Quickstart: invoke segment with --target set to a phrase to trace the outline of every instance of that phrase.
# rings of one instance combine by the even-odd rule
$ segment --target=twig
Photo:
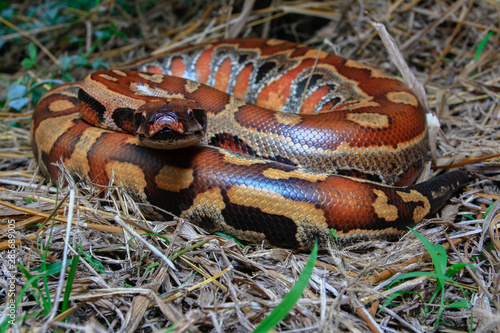
[[[356,296],[356,295],[353,294],[352,296],[356,311],[367,324],[370,328],[372,332],[377,333],[382,333],[383,331],[382,329],[375,320],[370,313],[362,303],[360,303]]]
[[[437,134],[440,128],[439,121],[436,115],[431,112],[426,92],[422,84],[417,79],[404,59],[395,41],[387,31],[384,25],[375,21],[369,13],[367,13],[371,20],[373,26],[379,34],[382,41],[388,52],[391,59],[399,70],[408,86],[413,92],[426,113],[429,131],[428,132],[430,144],[431,155],[434,162],[437,161]]]
[[[254,5],[255,0],[245,0],[241,13],[236,22],[231,28],[226,31],[227,37],[232,38],[234,38],[238,36],[243,28],[244,28],[248,21],[248,19]],[[228,26],[229,28],[229,23]]]
[[[160,257],[167,265],[175,271],[177,270],[174,264],[155,247],[148,242],[138,233],[127,225],[119,216],[115,216],[114,220],[117,223],[126,231],[134,236],[138,241],[142,243],[154,253]]]
[[[63,253],[62,258],[62,262],[61,269],[55,296],[53,301],[53,305],[49,314],[49,316],[43,327],[42,331],[47,331],[49,323],[53,320],[57,312],[59,305],[60,298],[64,284],[66,267],[69,248],[71,234],[71,230],[73,215],[75,199],[75,189],[71,188],[69,192],[69,209],[66,227],[66,232],[65,236]],[[66,288],[70,287],[67,284]]]

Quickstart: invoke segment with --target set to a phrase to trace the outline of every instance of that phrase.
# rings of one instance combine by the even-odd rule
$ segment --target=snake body
[[[282,41],[259,39],[232,39],[190,46],[132,64],[129,68],[93,73],[81,83],[63,85],[46,93],[36,106],[32,126],[33,151],[43,173],[55,179],[59,172],[56,162],[62,161],[70,173],[102,185],[114,183],[125,188],[140,202],[148,203],[175,214],[210,231],[221,231],[247,241],[291,248],[310,248],[317,237],[323,247],[330,239],[329,228],[335,229],[340,239],[350,241],[375,237],[391,238],[402,233],[407,227],[433,214],[469,179],[463,171],[451,172],[422,183],[405,187],[395,187],[390,184],[407,185],[414,181],[422,167],[427,151],[427,129],[424,111],[411,91],[396,79],[363,64],[306,47]],[[200,144],[177,150],[158,150],[145,147],[125,130],[130,124],[129,116],[151,99],[185,98],[206,110],[206,132]],[[82,121],[80,108],[94,111]]]

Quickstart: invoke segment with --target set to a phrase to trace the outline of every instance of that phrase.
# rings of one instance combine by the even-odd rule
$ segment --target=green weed
[[[445,283],[448,282],[455,285],[460,288],[467,298],[467,294],[454,280],[450,279],[467,266],[474,269],[473,265],[466,263],[458,263],[447,267],[447,262],[448,260],[445,248],[440,244],[432,244],[422,235],[416,231],[410,228],[410,229],[424,245],[430,256],[436,272],[428,272],[420,271],[404,273],[396,278],[388,287],[401,280],[423,276],[431,277],[436,279],[436,289],[429,303],[432,304],[438,295],[441,295],[440,300],[439,308],[436,321],[435,326],[439,325],[442,314],[444,310],[452,308],[467,308],[470,306],[468,301],[459,301],[445,305]],[[382,308],[389,305],[396,297],[404,293],[405,292],[399,292],[392,295],[382,306]],[[418,294],[421,299],[422,297]]]
[[[255,330],[254,333],[258,333],[267,332],[274,328],[280,321],[284,319],[300,298],[308,284],[314,268],[317,256],[318,248],[317,240],[312,251],[310,257],[303,270],[293,287],[291,288],[289,293],[285,296],[278,306],[263,320]]]

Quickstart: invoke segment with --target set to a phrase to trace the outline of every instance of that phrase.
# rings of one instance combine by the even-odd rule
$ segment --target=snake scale
[[[427,128],[425,114],[417,99],[404,84],[383,72],[354,61],[289,42],[266,39],[232,39],[187,46],[164,54],[139,61],[125,68],[93,73],[82,82],[59,86],[47,92],[38,103],[33,116],[31,136],[34,155],[43,173],[56,180],[60,171],[56,163],[61,161],[72,175],[105,186],[112,182],[125,188],[140,203],[147,203],[177,215],[211,232],[221,231],[246,241],[288,248],[311,248],[316,238],[324,248],[330,239],[329,228],[335,229],[340,239],[348,242],[377,237],[394,238],[425,217],[431,216],[469,179],[464,171],[453,171],[413,186],[427,155]],[[178,98],[189,101],[185,111],[191,115],[194,109],[205,109],[204,123],[192,126],[176,116],[161,118],[183,132],[190,128],[202,129],[199,144],[174,150],[160,150],[145,146],[129,131],[136,111],[158,103],[175,104]],[[79,109],[88,112],[83,121]],[[146,213],[157,214],[155,209]]]

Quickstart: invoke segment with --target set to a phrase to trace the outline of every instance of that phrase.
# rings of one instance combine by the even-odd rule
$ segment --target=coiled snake
[[[334,228],[341,239],[351,241],[364,238],[397,236],[411,225],[436,212],[456,190],[467,182],[467,175],[460,171],[451,172],[422,183],[405,187],[394,187],[389,184],[410,185],[421,170],[427,151],[427,127],[424,113],[415,96],[399,81],[377,70],[357,62],[306,47],[282,41],[259,39],[232,39],[185,47],[154,58],[146,59],[123,69],[93,73],[81,83],[64,85],[47,92],[37,104],[32,123],[32,148],[42,172],[56,180],[59,172],[56,162],[62,161],[70,173],[107,186],[111,180],[127,189],[139,202],[146,202],[173,213],[210,231],[222,231],[244,240],[291,248],[310,248],[317,237],[323,247],[330,238],[329,229]],[[182,150],[160,150],[144,146],[139,139],[145,139],[148,130],[153,134],[162,132],[168,140],[180,137]],[[157,123],[144,126],[136,124],[158,106],[166,110],[179,108],[181,115],[152,116]],[[87,123],[79,115],[79,105],[86,115]],[[109,129],[97,128],[100,123]]]

